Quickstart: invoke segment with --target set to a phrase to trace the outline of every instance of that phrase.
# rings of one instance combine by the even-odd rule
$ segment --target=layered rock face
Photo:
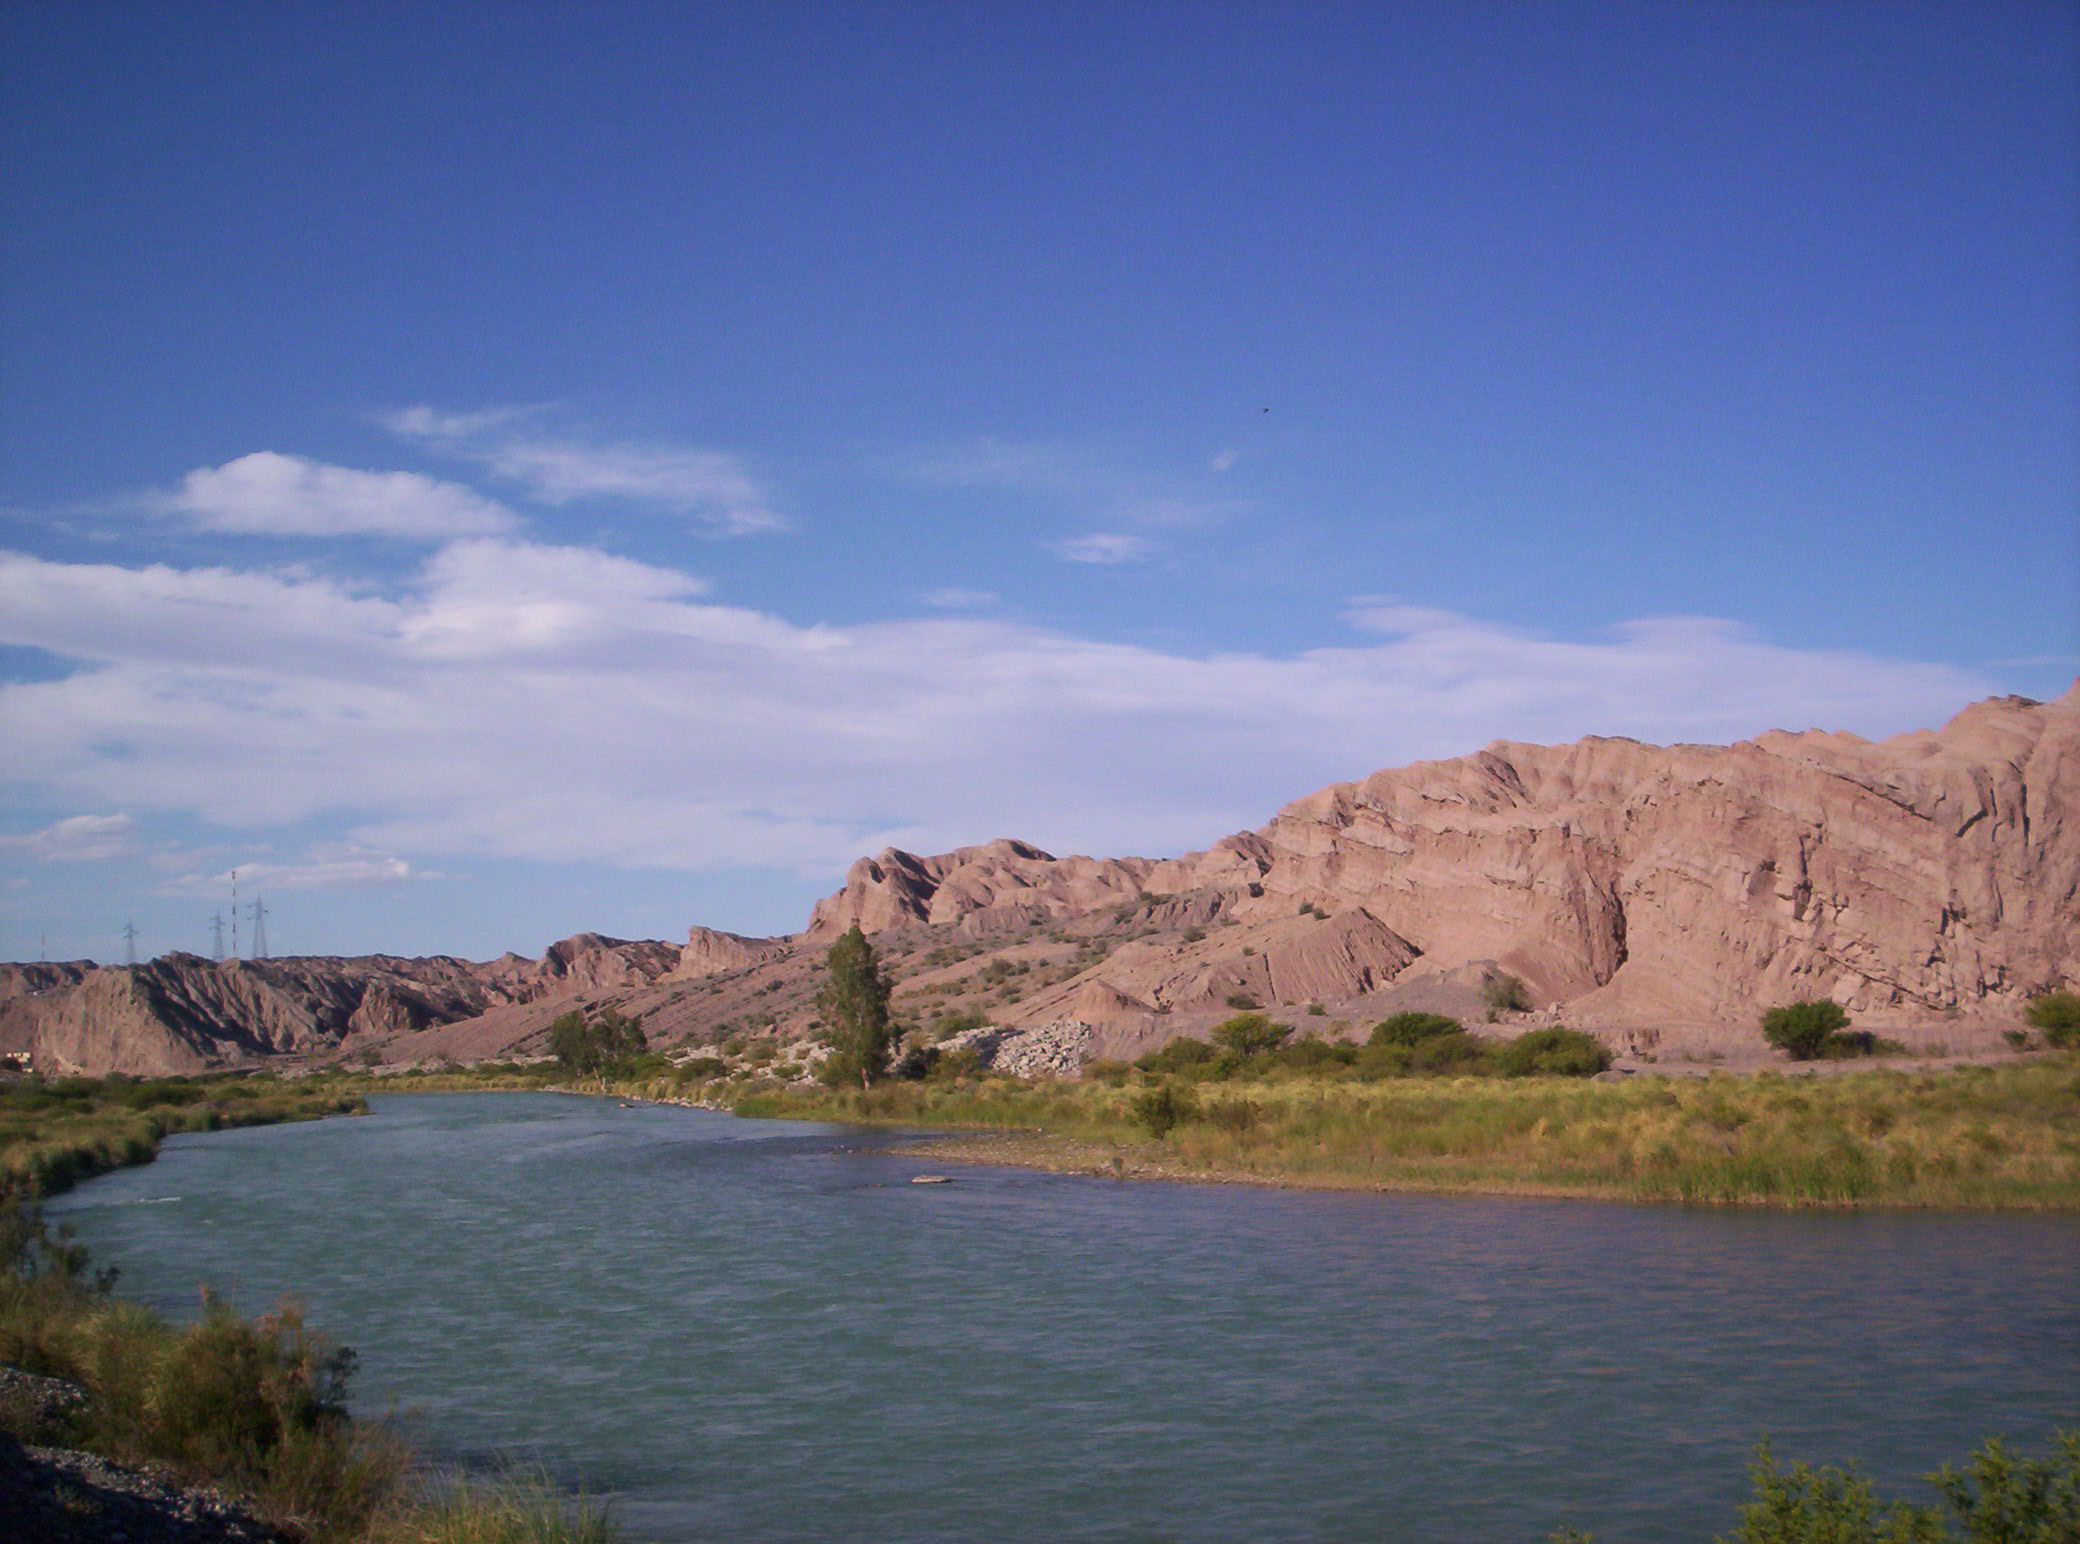
[[[983,920],[1014,907],[1056,916],[1139,895],[1260,928],[1175,949],[1118,951],[1103,969],[1019,1012],[1113,1020],[1243,992],[1268,1005],[1365,997],[1406,972],[1439,977],[1493,967],[1521,976],[1541,1003],[1564,1004],[1570,1017],[1606,1025],[1753,1020],[1760,1006],[1828,995],[1876,1024],[2021,999],[2080,977],[2080,687],[2054,703],[1995,698],[1967,709],[1943,728],[1872,743],[1844,733],[1773,733],[1729,747],[1659,746],[1599,737],[1560,747],[1499,743],[1471,757],[1410,765],[1328,788],[1286,807],[1267,826],[1174,861],[1053,859],[1023,844],[999,842],[930,859],[893,851],[856,865],[843,892],[820,905],[811,932]],[[1323,912],[1335,926],[1271,925],[1305,907]]]

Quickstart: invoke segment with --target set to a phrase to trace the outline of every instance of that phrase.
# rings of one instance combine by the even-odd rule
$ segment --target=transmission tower
[[[266,959],[268,951],[265,928],[266,909],[263,901],[258,895],[251,904],[252,928],[252,950],[254,959]]]
[[[135,946],[137,934],[133,921],[127,920],[123,930],[126,946],[126,963],[133,966],[137,963]]]
[[[220,962],[224,959],[224,916],[219,910],[213,917],[213,958]]]
[[[233,869],[230,876],[231,880],[231,956],[235,959],[240,957],[238,929],[239,925],[240,909],[238,898],[238,871]]]

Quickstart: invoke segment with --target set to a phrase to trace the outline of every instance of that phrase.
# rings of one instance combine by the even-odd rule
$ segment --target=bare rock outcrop
[[[787,938],[754,938],[695,925],[690,929],[688,941],[679,952],[677,963],[668,976],[673,979],[697,978],[758,965],[785,956],[792,946]]]
[[[840,892],[816,903],[804,939],[826,940],[856,925],[869,934],[908,926],[958,922],[975,933],[1027,923],[1046,917],[1073,915],[1140,898],[1151,863],[1142,859],[1056,858],[1024,842],[1002,839],[929,858],[892,848],[854,863]]]

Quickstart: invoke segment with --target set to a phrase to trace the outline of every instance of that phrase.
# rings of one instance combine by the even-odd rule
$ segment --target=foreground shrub
[[[2055,1433],[2052,1454],[2042,1459],[2014,1456],[1998,1438],[1986,1440],[1961,1473],[1948,1466],[1926,1478],[1941,1498],[1936,1505],[1881,1501],[1871,1482],[1852,1469],[1796,1463],[1780,1468],[1766,1442],[1759,1447],[1751,1472],[1754,1499],[1740,1508],[1738,1531],[1715,1544],[2071,1544],[2080,1538],[2080,1430]],[[1550,1544],[1593,1544],[1593,1536],[1568,1527],[1550,1535]]]
[[[1761,1025],[1764,1038],[1770,1045],[1783,1049],[1792,1060],[1812,1060],[1820,1057],[1830,1037],[1848,1028],[1850,1021],[1847,1012],[1831,999],[1801,1001],[1767,1010],[1762,1016]]]
[[[1242,1012],[1216,1025],[1210,1033],[1214,1044],[1242,1058],[1258,1056],[1276,1050],[1286,1039],[1291,1032],[1288,1027],[1276,1023],[1262,1012]]]

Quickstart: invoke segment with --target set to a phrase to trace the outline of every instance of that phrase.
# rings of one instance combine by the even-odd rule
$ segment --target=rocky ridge
[[[549,1018],[573,1005],[641,1013],[655,1043],[711,1048],[810,1035],[823,947],[853,924],[869,932],[899,980],[898,1011],[956,1038],[982,1016],[998,1031],[1077,1026],[1030,1041],[1088,1057],[1127,1055],[1255,1004],[1333,1035],[1406,1007],[1479,1018],[1483,984],[1505,973],[1523,981],[1535,1009],[1503,1016],[1503,1029],[1566,1020],[1644,1055],[1754,1048],[1760,1008],[1804,997],[1835,997],[1865,1026],[1927,1049],[1996,1048],[2027,997],[2080,978],[2080,687],[2052,704],[2000,697],[1970,706],[1941,728],[1874,742],[1827,732],[1769,733],[1732,746],[1655,746],[1604,737],[1554,747],[1499,742],[1473,755],[1381,771],[1289,803],[1264,826],[1175,859],[1062,857],[1007,839],[929,857],[893,849],[859,860],[796,936],[758,940],[696,927],[683,946],[576,937],[536,961],[277,961],[221,966],[183,956],[128,970],[19,965],[0,972],[0,1049],[28,1049],[88,1069],[163,1070],[287,1055],[309,1060],[376,1045],[385,1059],[504,1055],[538,1046]],[[969,1041],[981,1054],[1010,1057],[1025,1036]]]

